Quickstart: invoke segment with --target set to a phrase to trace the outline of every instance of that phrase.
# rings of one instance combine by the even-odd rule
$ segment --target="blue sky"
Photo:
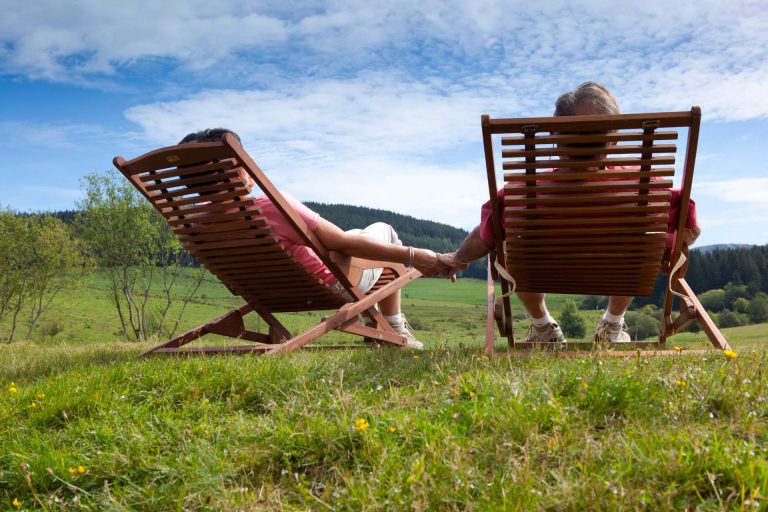
[[[117,3],[100,1],[0,0],[0,128],[6,135],[0,142],[0,205],[23,211],[72,209],[80,196],[80,179],[88,173],[109,171],[115,154],[130,158],[160,146],[173,144],[189,131],[221,125],[239,132],[246,148],[279,187],[299,199],[353,204],[388,209],[465,228],[474,227],[487,194],[479,122],[482,112],[498,117],[551,115],[556,96],[589,79],[603,83],[615,93],[624,112],[682,110],[700,104],[704,114],[694,188],[703,233],[699,243],[768,243],[764,206],[768,193],[768,165],[764,151],[768,133],[768,7],[764,1],[586,1],[580,2],[454,1],[326,1],[136,1]]]

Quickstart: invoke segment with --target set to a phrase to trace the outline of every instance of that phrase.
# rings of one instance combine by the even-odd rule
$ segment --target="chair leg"
[[[208,334],[215,334],[262,343],[275,343],[286,338],[285,333],[290,334],[273,315],[261,315],[270,327],[270,334],[265,334],[249,331],[244,328],[243,316],[255,310],[247,304],[234,309],[211,321],[190,330],[144,352],[142,357],[156,353],[179,353],[179,348]],[[233,351],[243,349],[239,348],[229,347],[225,348],[205,347],[196,351],[204,354]]]
[[[301,348],[331,330],[343,329],[351,325],[350,320],[356,320],[357,315],[364,312],[384,298],[400,289],[420,276],[420,272],[410,271],[393,280],[386,286],[367,295],[359,301],[349,303],[341,307],[336,313],[325,319],[319,324],[270,349],[264,354],[271,356],[283,354]],[[372,337],[398,345],[405,345],[405,338],[395,335],[399,339],[391,338],[393,334],[381,329],[359,326],[356,330],[355,334]]]
[[[677,281],[684,293],[688,296],[693,304],[696,314],[696,318],[712,344],[717,348],[721,350],[731,350],[730,346],[725,338],[709,316],[706,310],[700,302],[687,282],[682,278]]]
[[[494,352],[495,328],[496,313],[495,284],[492,269],[491,258],[488,258],[487,281],[487,316],[485,342],[485,353],[491,356]]]

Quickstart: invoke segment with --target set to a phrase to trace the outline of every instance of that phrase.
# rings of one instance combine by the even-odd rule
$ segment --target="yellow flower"
[[[688,385],[688,383],[684,380],[677,380],[676,383],[678,386],[683,387],[687,387]]]
[[[80,473],[85,473],[86,469],[84,466],[80,465],[77,468],[77,472]]]
[[[682,347],[678,346],[673,346],[674,350],[679,352],[682,351]]]
[[[12,502],[12,503],[15,507],[19,507],[23,504],[22,503],[18,498],[14,498],[14,499]]]
[[[75,467],[68,467],[67,470],[69,474],[76,474],[78,471],[79,470]]]
[[[420,356],[419,355],[415,355],[414,354],[413,359],[416,360],[420,359]]]
[[[388,429],[389,432],[392,433],[396,432],[396,427],[392,426],[391,425]]]
[[[32,408],[33,409],[38,407],[38,404],[35,402],[33,402],[29,404],[28,408]]]
[[[355,430],[358,431],[363,431],[367,429],[370,426],[367,420],[363,418],[360,418],[355,421]]]
[[[481,356],[481,359],[484,360],[489,360],[489,356],[485,354]]]
[[[11,393],[17,393],[18,391],[18,390],[14,382],[13,383],[12,381],[8,387],[8,392]]]
[[[723,353],[724,356],[729,360],[735,359],[738,355],[737,353],[731,350],[724,350]]]
[[[37,393],[36,397],[39,399],[43,399],[45,398],[45,394],[41,392],[39,393]]]

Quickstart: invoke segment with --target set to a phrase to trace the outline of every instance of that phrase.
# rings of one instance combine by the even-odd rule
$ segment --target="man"
[[[557,98],[554,116],[611,114],[619,114],[620,110],[614,96],[608,89],[594,82],[587,82]],[[470,262],[488,254],[494,243],[490,200],[481,207],[481,223],[472,230],[455,253],[441,255],[442,260],[453,269],[453,274],[466,268]],[[567,342],[564,334],[547,309],[544,293],[517,292],[518,297],[533,321],[526,342]],[[602,342],[630,342],[631,338],[625,327],[624,315],[634,297],[609,296],[607,308],[594,333],[594,340]],[[696,221],[695,203],[691,200],[687,226],[684,234],[686,242],[690,244],[699,236],[700,229]],[[679,208],[680,190],[672,190],[670,219],[676,219]],[[667,246],[671,246],[674,235],[674,222],[669,222]],[[503,188],[499,193],[499,208],[503,207]]]

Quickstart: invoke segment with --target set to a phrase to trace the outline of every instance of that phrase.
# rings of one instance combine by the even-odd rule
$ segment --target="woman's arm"
[[[381,242],[371,237],[347,233],[332,223],[320,217],[318,225],[314,232],[320,241],[326,249],[333,250],[351,256],[367,259],[387,261],[405,264],[411,264],[426,276],[447,275],[449,268],[439,261],[435,252],[427,249],[413,248],[413,261],[411,261],[410,247]]]

